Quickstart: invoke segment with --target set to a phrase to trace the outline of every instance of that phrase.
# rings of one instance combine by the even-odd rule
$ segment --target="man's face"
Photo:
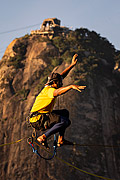
[[[56,81],[53,81],[52,87],[57,88],[57,89],[63,86],[62,79],[62,78]]]
[[[59,88],[63,86],[62,79],[59,80],[55,82],[56,81],[53,81],[53,85],[52,86],[58,89]]]

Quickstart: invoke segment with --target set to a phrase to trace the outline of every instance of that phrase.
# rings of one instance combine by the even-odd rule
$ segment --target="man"
[[[64,109],[60,110],[53,110],[56,98],[61,95],[67,92],[72,89],[73,89],[77,90],[81,92],[81,90],[85,89],[86,86],[71,85],[64,87],[62,87],[62,79],[63,79],[67,76],[69,72],[76,64],[78,55],[76,54],[75,54],[72,59],[72,62],[69,67],[64,70],[61,74],[56,73],[52,73],[52,74],[48,82],[44,88],[37,97],[33,106],[31,110],[31,116],[30,120],[31,124],[35,129],[40,130],[42,126],[43,129],[41,130],[49,129],[43,135],[38,137],[37,140],[38,141],[44,145],[47,143],[47,138],[53,134],[59,132],[58,145],[59,146],[64,145],[62,144],[67,144],[68,141],[64,139],[64,135],[66,128],[70,125],[69,114],[68,110]]]

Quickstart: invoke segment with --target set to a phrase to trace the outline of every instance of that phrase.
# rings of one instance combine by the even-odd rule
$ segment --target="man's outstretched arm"
[[[70,70],[76,65],[77,61],[78,54],[75,54],[72,59],[72,62],[69,67],[64,70],[60,75],[61,75],[63,79],[67,76]]]
[[[81,91],[82,90],[86,88],[86,86],[70,85],[69,86],[63,87],[57,89],[53,92],[53,96],[56,97],[63,94],[67,92],[71,89],[74,89],[79,91],[80,93]]]

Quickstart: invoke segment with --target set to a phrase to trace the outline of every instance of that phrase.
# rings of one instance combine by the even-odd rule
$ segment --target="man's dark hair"
[[[58,73],[52,73],[51,76],[50,76],[47,84],[52,85],[53,83],[54,80],[56,82],[61,80],[62,78],[60,74]]]

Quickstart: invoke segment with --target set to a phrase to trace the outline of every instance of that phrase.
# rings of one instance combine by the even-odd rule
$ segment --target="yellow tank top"
[[[39,111],[41,113],[50,113],[53,109],[55,102],[56,99],[53,95],[53,93],[55,90],[56,89],[49,86],[46,86],[39,94],[36,99],[31,110],[31,112],[34,112]],[[32,123],[38,121],[41,116],[42,115],[40,115],[30,118],[30,122]]]
[[[52,111],[55,103],[55,99],[56,99],[53,95],[54,90],[55,92],[55,88],[53,88],[50,86],[46,86],[39,94],[36,99],[31,110],[31,112],[35,112],[38,111],[42,113],[48,113]]]

